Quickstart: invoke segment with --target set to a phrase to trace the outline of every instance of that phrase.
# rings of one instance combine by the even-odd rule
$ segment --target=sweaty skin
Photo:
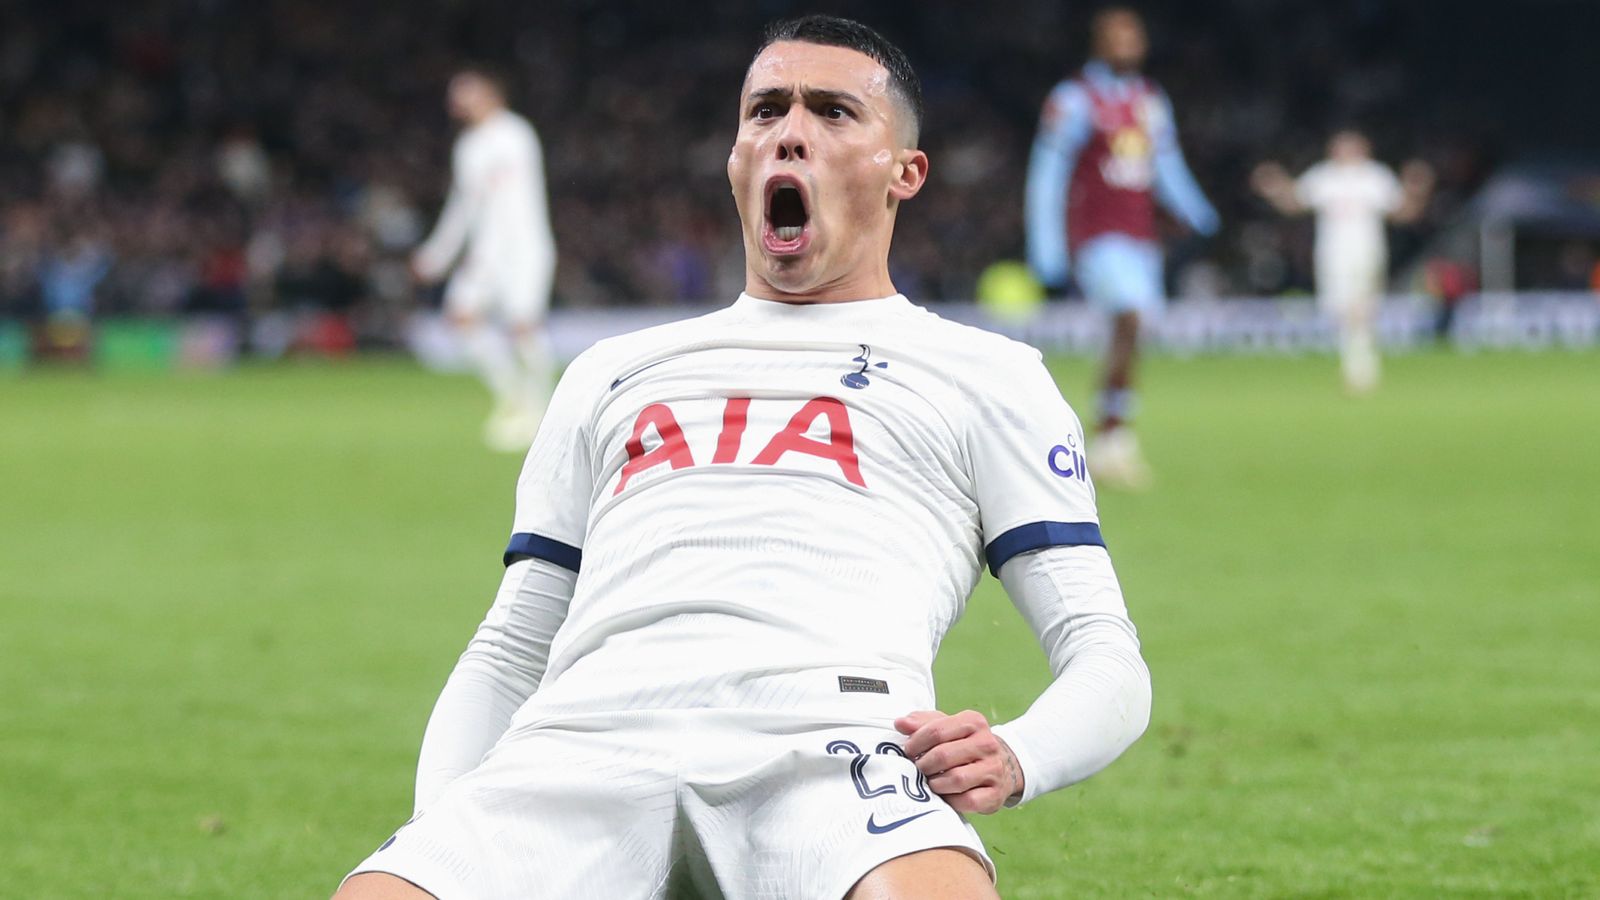
[[[898,204],[919,192],[927,175],[927,155],[912,146],[914,127],[900,101],[888,87],[888,73],[881,64],[852,49],[801,42],[777,42],[764,50],[752,65],[741,93],[740,126],[727,168],[741,222],[746,259],[746,293],[759,298],[792,302],[836,302],[892,295],[895,290],[888,273],[888,251]],[[784,179],[791,179],[801,192],[806,216],[803,237],[797,243],[773,241],[768,216],[769,190]]]

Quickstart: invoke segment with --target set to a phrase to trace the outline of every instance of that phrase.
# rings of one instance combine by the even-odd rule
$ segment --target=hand
[[[896,729],[909,736],[904,746],[905,751],[928,781],[929,786],[959,812],[989,814],[999,810],[1010,797],[1021,794],[1024,787],[1023,774],[1014,754],[1001,738],[993,733],[986,718],[979,712],[967,710],[954,715],[946,715],[938,711],[917,711],[895,720]]]
[[[424,286],[429,286],[437,280],[430,275],[420,261],[420,255],[413,255],[408,262],[408,271],[415,283]]]
[[[1404,189],[1410,193],[1419,194],[1425,194],[1431,190],[1435,181],[1434,171],[1428,163],[1419,159],[1414,159],[1405,163],[1400,169],[1400,180]]]
[[[1068,285],[1068,268],[1065,258],[1057,263],[1052,264],[1039,260],[1030,260],[1028,265],[1034,276],[1051,295],[1059,295],[1064,293]]]
[[[1292,179],[1282,165],[1275,162],[1264,162],[1257,165],[1252,171],[1250,177],[1250,184],[1257,193],[1270,199],[1281,195],[1286,188],[1292,189]]]

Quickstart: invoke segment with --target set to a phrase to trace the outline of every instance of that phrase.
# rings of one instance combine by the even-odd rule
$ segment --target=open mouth
[[[798,180],[779,175],[768,182],[766,216],[769,249],[778,252],[799,250],[804,243],[809,217],[802,186]]]

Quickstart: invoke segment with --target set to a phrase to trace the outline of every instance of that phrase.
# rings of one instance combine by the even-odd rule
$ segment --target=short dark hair
[[[770,23],[764,31],[762,41],[755,54],[756,58],[775,42],[792,41],[847,48],[862,53],[882,65],[888,72],[891,86],[911,115],[913,146],[920,132],[923,116],[923,104],[920,80],[903,51],[872,28],[853,20],[827,15],[814,14]]]

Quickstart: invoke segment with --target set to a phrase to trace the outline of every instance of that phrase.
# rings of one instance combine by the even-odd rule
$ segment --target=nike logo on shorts
[[[880,825],[875,823],[873,815],[869,815],[869,819],[866,825],[867,831],[872,834],[881,834],[886,833],[921,817],[931,814],[936,810],[931,810]]]

